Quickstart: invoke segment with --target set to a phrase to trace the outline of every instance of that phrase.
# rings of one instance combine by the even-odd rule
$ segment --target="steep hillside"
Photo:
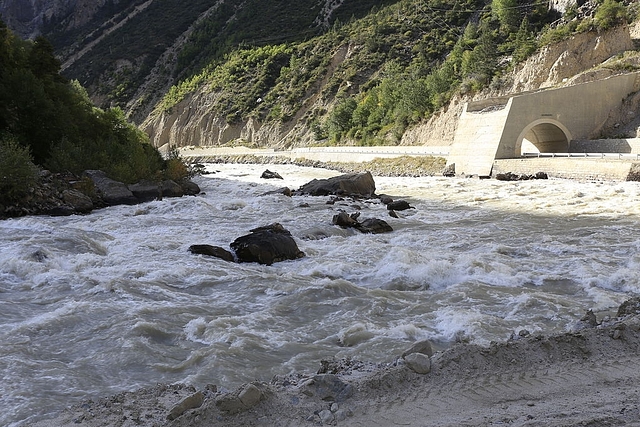
[[[196,0],[186,3],[179,0],[113,0],[88,3],[57,0],[46,6],[33,0],[22,10],[14,0],[0,0],[0,13],[10,15],[6,22],[23,24],[27,35],[44,31],[58,49],[66,76],[78,80],[101,106],[119,106],[149,134],[155,146],[214,145],[234,143],[281,147],[333,144],[365,145],[388,144],[419,144],[442,145],[451,144],[458,114],[466,100],[579,82],[637,68],[629,52],[622,61],[604,63],[612,56],[635,50],[625,25],[637,16],[637,0],[570,0],[519,2],[512,0],[300,0],[293,5],[281,0]],[[621,123],[612,113],[612,120],[619,131]],[[623,123],[626,133],[634,130]]]
[[[324,32],[337,21],[346,21],[364,16],[374,7],[382,7],[398,0],[299,0],[293,4],[280,0],[193,0],[186,2],[179,0],[56,0],[49,2],[30,0],[0,0],[0,14],[9,27],[25,38],[43,34],[52,42],[61,61],[64,75],[81,83],[100,107],[119,106],[128,111],[133,119],[142,120],[172,85],[199,71],[207,64],[220,60],[232,50],[243,44],[258,45],[304,40]]]

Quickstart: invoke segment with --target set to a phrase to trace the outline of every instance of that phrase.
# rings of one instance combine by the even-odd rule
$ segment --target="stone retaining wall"
[[[493,167],[492,174],[511,172],[517,174],[534,174],[541,171],[547,173],[549,177],[585,180],[604,180],[625,181],[629,176],[631,170],[636,168],[639,163],[627,160],[586,159],[576,158],[527,158],[525,159],[503,159],[495,161]]]

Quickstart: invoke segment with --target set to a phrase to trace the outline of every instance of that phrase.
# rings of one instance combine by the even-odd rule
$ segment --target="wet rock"
[[[137,204],[139,201],[124,183],[116,181],[108,177],[103,171],[95,170],[89,170],[84,172],[92,181],[103,201],[108,205],[130,204],[129,205]]]
[[[162,188],[159,182],[156,182],[147,180],[143,180],[138,183],[129,185],[127,187],[138,200],[142,202],[151,201],[159,198],[163,195],[161,192]]]
[[[288,197],[291,197],[293,193],[292,194],[292,190],[287,187],[283,187],[281,188],[263,193],[262,195],[282,194]]]
[[[338,225],[344,228],[354,228],[364,233],[379,234],[394,231],[388,223],[383,220],[375,218],[366,218],[361,221],[357,221],[360,215],[359,211],[350,215],[343,211],[333,216],[332,222],[334,225]]]
[[[443,171],[442,174],[446,177],[454,177],[455,175],[455,163],[450,163],[452,164],[447,165]]]
[[[204,401],[204,394],[199,391],[189,396],[184,399],[179,403],[172,408],[167,416],[167,420],[173,420],[183,415],[186,411],[200,407]]]
[[[280,175],[276,172],[271,171],[267,169],[262,173],[261,178],[266,179],[283,179],[281,175]]]
[[[544,172],[537,172],[535,175],[535,179],[548,179],[548,174]]]
[[[337,214],[333,216],[332,223],[339,226],[344,227],[357,227],[359,224],[357,220],[359,216],[359,212],[350,215],[343,211],[342,211]]]
[[[372,197],[375,193],[375,182],[370,172],[352,173],[326,179],[315,179],[304,185],[297,190],[295,194],[304,195],[320,196],[335,195],[346,195],[366,197]]]
[[[364,233],[379,234],[383,233],[392,232],[393,228],[385,221],[380,219],[374,218],[367,218],[362,220],[356,228],[360,231]]]
[[[201,193],[201,189],[200,188],[197,184],[192,181],[188,180],[182,180],[179,184],[182,189],[183,193],[183,195],[196,195]]]
[[[407,202],[403,200],[398,200],[387,204],[387,208],[388,210],[401,211],[409,209],[413,209],[413,207]]]
[[[194,254],[198,254],[216,257],[230,262],[234,262],[235,258],[233,254],[229,251],[223,248],[206,244],[198,244],[189,246],[189,251]]]
[[[393,210],[389,210],[388,212],[389,216],[393,217],[394,218],[399,218],[398,214]]]
[[[275,262],[287,260],[293,260],[305,256],[304,252],[300,251],[290,232],[277,222],[273,224],[251,230],[251,234],[239,237],[230,245],[240,262],[257,262],[261,264],[271,265]]]
[[[380,195],[380,200],[383,204],[387,205],[393,202],[394,201],[392,197],[385,195]]]
[[[425,354],[419,353],[411,353],[404,357],[405,362],[410,369],[419,374],[428,374],[431,370],[431,359]]]
[[[161,183],[161,191],[163,197],[181,197],[185,194],[181,185],[172,180],[166,180]]]

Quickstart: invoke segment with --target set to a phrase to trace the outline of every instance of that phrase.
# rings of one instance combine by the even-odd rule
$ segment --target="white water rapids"
[[[208,165],[219,173],[196,178],[205,194],[99,210],[87,216],[18,218],[0,222],[0,425],[20,425],[52,413],[71,403],[163,382],[188,382],[199,388],[211,383],[228,389],[254,379],[268,381],[276,374],[317,371],[321,359],[348,357],[388,363],[417,340],[431,339],[439,349],[460,338],[481,344],[504,339],[521,330],[549,333],[567,331],[591,308],[601,318],[640,290],[640,184],[632,182],[584,182],[556,180],[509,182],[453,178],[376,178],[377,193],[407,200],[415,207],[392,218],[377,200],[327,204],[328,197],[261,195],[282,185],[294,189],[312,179],[340,174],[334,171],[279,165]],[[191,244],[210,244],[224,247],[253,228],[278,221],[291,232],[306,257],[272,265],[236,264],[187,252]],[[360,208],[361,216],[384,219],[395,229],[391,234],[369,235],[331,225],[338,208],[351,213]],[[285,180],[264,180],[259,177],[266,168],[281,174]]]

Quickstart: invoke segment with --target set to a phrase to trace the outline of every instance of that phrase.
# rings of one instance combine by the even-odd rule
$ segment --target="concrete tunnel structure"
[[[629,73],[591,82],[553,89],[548,89],[467,103],[461,115],[448,158],[448,164],[454,164],[456,174],[491,176],[494,160],[520,158],[525,153],[570,153],[572,148],[572,141],[598,138],[612,110],[618,111],[627,97],[640,89],[640,73]]]

